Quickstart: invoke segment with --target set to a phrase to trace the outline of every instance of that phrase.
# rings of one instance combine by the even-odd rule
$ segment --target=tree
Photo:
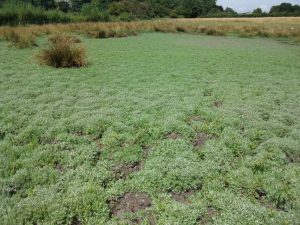
[[[300,6],[298,5],[293,5],[289,3],[283,3],[279,5],[277,5],[272,7],[270,11],[270,15],[277,16],[290,16],[294,15],[295,16],[300,15]]]
[[[252,13],[252,15],[257,16],[262,16],[263,14],[263,12],[261,8],[259,8],[255,9]]]
[[[196,17],[203,16],[207,15],[210,10],[216,6],[216,0],[183,0],[181,4],[182,8],[183,8],[184,16],[193,18]]]
[[[233,17],[238,15],[237,12],[236,12],[231,8],[227,7],[224,11],[224,15],[227,16]]]

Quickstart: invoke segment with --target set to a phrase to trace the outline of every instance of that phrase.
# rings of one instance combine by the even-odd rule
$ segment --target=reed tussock
[[[137,34],[138,33],[132,30],[127,30],[123,28],[124,29],[102,29],[91,31],[87,31],[86,34],[88,37],[93,38],[105,39],[106,38],[119,38],[131,36],[136,36]]]
[[[8,28],[6,31],[5,29],[2,35],[3,39],[9,42],[14,46],[20,48],[26,48],[34,46],[36,46],[36,35],[33,34],[33,33],[26,29],[18,28]]]
[[[38,56],[39,63],[50,66],[57,68],[64,68],[79,67],[86,66],[87,64],[85,47],[81,44],[78,38],[67,35],[59,34],[49,38],[50,48],[42,50],[42,51]]]

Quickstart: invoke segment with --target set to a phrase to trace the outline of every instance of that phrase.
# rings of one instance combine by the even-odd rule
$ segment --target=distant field
[[[10,47],[6,41],[0,41],[0,224],[152,224],[190,225],[211,224],[299,224],[300,201],[300,46],[293,41],[285,38],[278,40],[257,37],[241,38],[236,35],[220,36],[194,35],[183,33],[163,33],[155,29],[132,37],[102,39],[88,38],[85,34],[92,30],[86,24],[31,26],[23,29],[37,31],[36,47],[21,49]],[[73,32],[78,28],[77,32],[87,50],[89,66],[78,69],[57,69],[38,65],[35,56],[47,43],[43,33],[48,29],[49,33],[68,27]],[[263,19],[270,25],[267,30],[287,32],[294,38],[299,34],[299,18],[278,19],[278,18],[252,19],[257,27]],[[232,24],[242,21],[251,26],[248,19],[221,19]],[[213,19],[197,19],[192,22],[194,28],[199,22],[214,23]],[[171,20],[174,29],[187,20]],[[90,24],[94,31],[108,25]],[[146,27],[147,22],[136,22],[137,28]],[[10,28],[0,28],[4,32]],[[115,28],[124,25],[111,25]],[[135,25],[125,25],[131,28]]]

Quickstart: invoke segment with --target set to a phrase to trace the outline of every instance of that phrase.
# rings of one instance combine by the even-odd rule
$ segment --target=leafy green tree
[[[256,9],[252,12],[253,17],[254,16],[262,16],[263,14],[263,12],[261,8],[258,8]]]
[[[237,12],[236,12],[231,8],[227,7],[224,11],[224,15],[227,16],[234,17],[238,15]]]
[[[275,16],[300,16],[300,6],[298,5],[293,5],[289,3],[283,3],[279,5],[277,5],[272,7],[270,11],[270,15]]]

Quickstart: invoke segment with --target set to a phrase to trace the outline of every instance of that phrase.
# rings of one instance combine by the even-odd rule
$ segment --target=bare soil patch
[[[82,223],[76,215],[75,218],[74,216],[71,222],[71,225],[82,225]]]
[[[257,199],[262,199],[267,196],[267,192],[264,190],[259,188],[258,187],[255,191],[257,195]]]
[[[54,167],[53,165],[54,169],[55,169],[60,172],[63,172],[64,171],[64,167],[63,166],[59,161],[55,161],[54,163]]]
[[[137,193],[129,192],[131,193],[127,193],[123,196],[109,201],[109,205],[112,216],[113,215],[119,218],[122,218],[123,214],[127,212],[135,213],[136,212],[140,210],[143,210],[151,206],[151,200],[147,194],[143,193]]]
[[[186,204],[190,203],[188,199],[190,196],[194,195],[196,191],[194,190],[187,190],[189,191],[185,191],[180,193],[173,193],[171,194],[173,199],[178,202]]]
[[[197,135],[193,142],[193,146],[196,148],[201,148],[209,138],[209,137],[210,136],[205,133],[202,132],[198,134]]]
[[[300,161],[300,156],[292,154],[290,154],[286,153],[286,161],[290,163],[299,163]]]
[[[180,135],[174,132],[171,133],[167,135],[167,139],[169,139],[176,140],[180,138]]]
[[[124,179],[130,174],[141,170],[142,166],[142,163],[140,162],[133,162],[135,163],[122,165],[116,167],[114,170],[115,177],[118,179]]]
[[[213,105],[218,108],[222,106],[223,105],[223,101],[219,100],[215,101],[214,101]]]

